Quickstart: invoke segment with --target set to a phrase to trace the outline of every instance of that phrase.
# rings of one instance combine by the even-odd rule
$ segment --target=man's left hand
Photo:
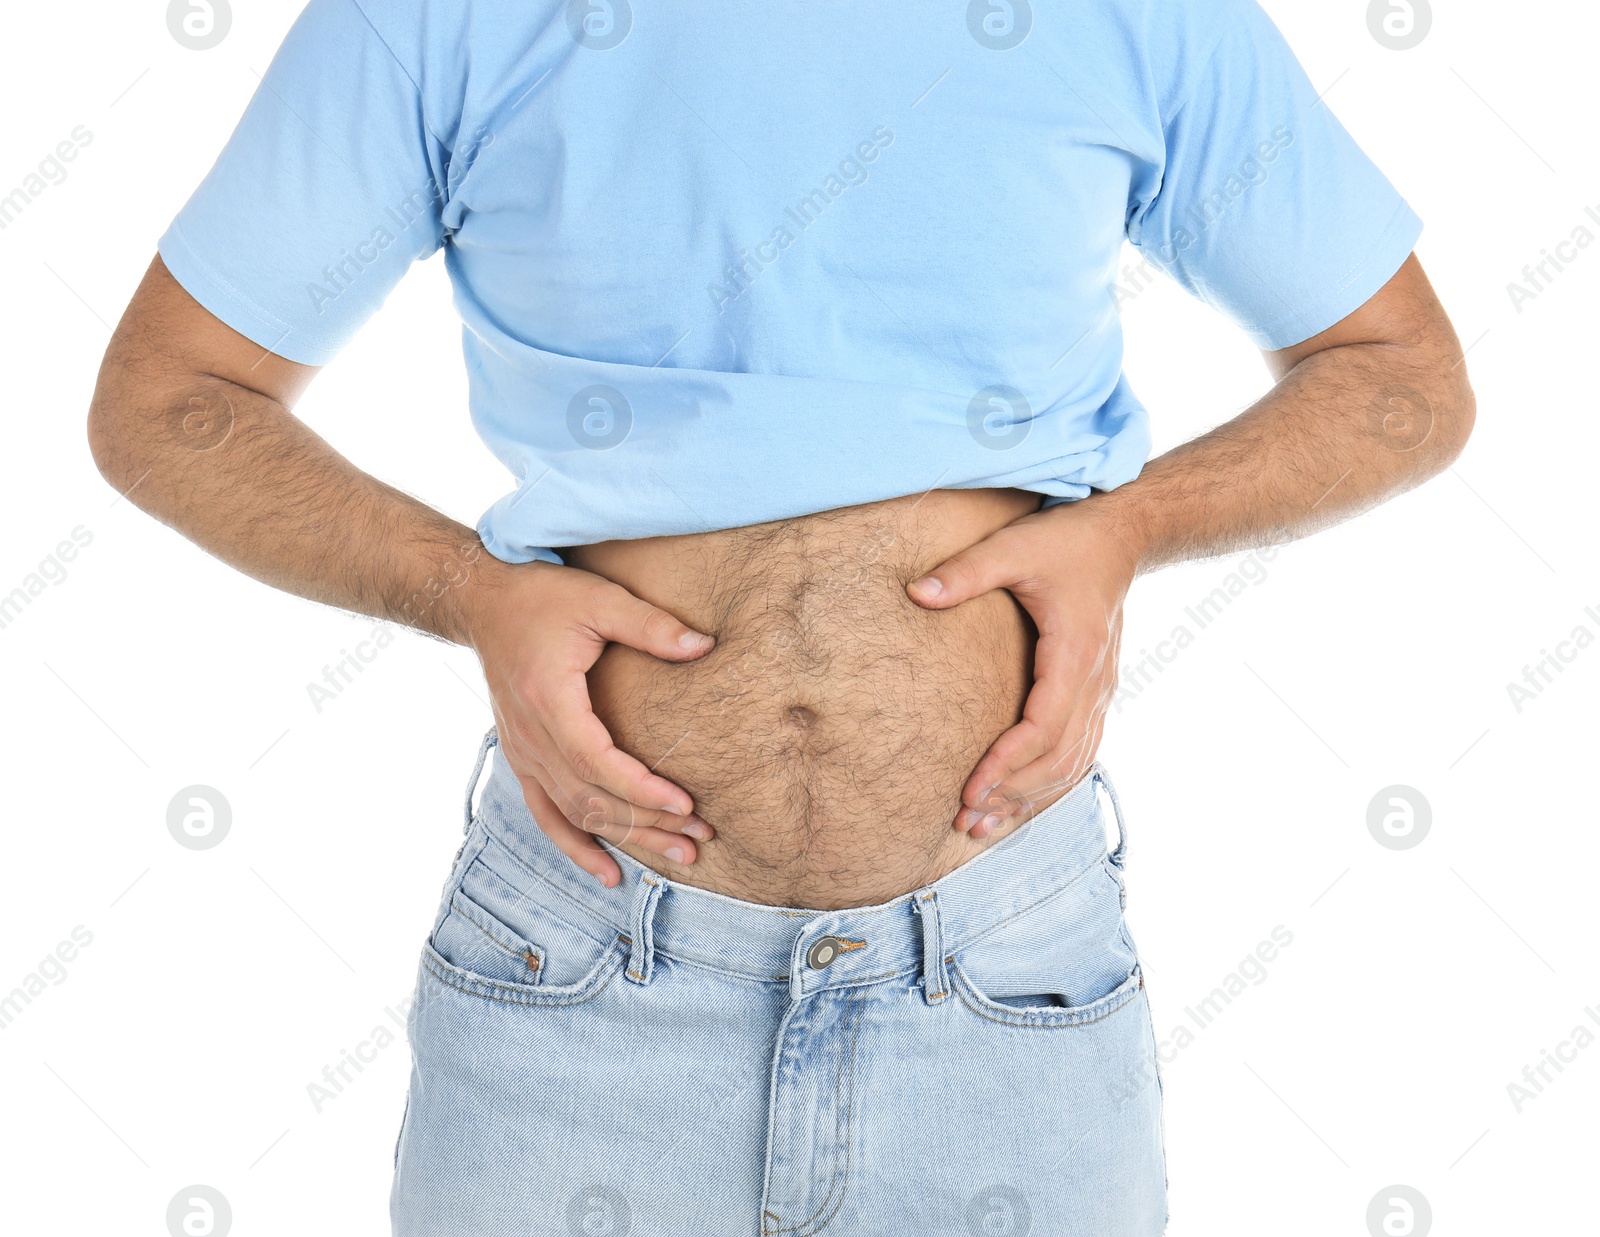
[[[1023,517],[949,559],[907,588],[910,598],[927,609],[945,610],[998,588],[1008,589],[1032,619],[1038,631],[1032,684],[1020,722],[998,737],[966,782],[955,827],[981,840],[1012,819],[1024,820],[1075,783],[1091,768],[1099,745],[1107,708],[1115,695],[1123,600],[1137,570],[1138,554],[1121,533],[1097,513],[1092,499],[1058,505]]]

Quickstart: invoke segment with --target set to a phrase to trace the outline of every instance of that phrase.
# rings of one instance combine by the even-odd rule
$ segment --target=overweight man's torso
[[[1040,495],[1014,490],[941,491],[726,531],[599,544],[566,551],[568,564],[606,577],[719,639],[714,651],[694,664],[668,664],[621,645],[610,645],[588,676],[594,709],[620,747],[688,791],[718,836],[700,846],[700,860],[686,868],[624,843],[631,856],[674,879],[753,902],[826,909],[877,903],[932,882],[1005,835],[978,842],[953,828],[963,785],[988,746],[1018,719],[1031,677],[1034,630],[1009,592],[996,591],[944,612],[926,611],[909,600],[904,587],[952,554],[1039,507]]]

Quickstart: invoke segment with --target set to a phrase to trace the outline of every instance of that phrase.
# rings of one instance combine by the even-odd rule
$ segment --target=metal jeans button
[[[809,947],[806,956],[807,965],[814,969],[825,969],[835,960],[841,951],[839,939],[833,936],[822,936]]]

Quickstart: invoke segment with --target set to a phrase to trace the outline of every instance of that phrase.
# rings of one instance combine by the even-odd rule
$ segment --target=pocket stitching
[[[619,932],[623,930],[593,907],[582,902],[538,870],[531,862],[525,859],[485,821],[485,848],[474,858],[480,867],[503,885],[520,896],[534,900],[531,893],[523,890],[483,857],[491,843],[498,853],[505,856],[518,871],[536,883],[542,897],[558,900],[561,910],[552,905],[545,908],[566,919],[571,926],[590,935],[587,929],[570,921],[574,915],[604,927],[608,932]]]
[[[526,1005],[576,1005],[591,999],[607,986],[621,967],[623,938],[619,937],[606,951],[590,973],[573,985],[555,987],[515,984],[480,976],[449,963],[429,942],[424,944],[423,965],[439,982],[468,994],[504,1003]]]
[[[480,932],[495,946],[511,957],[525,962],[528,954],[532,954],[539,964],[534,971],[542,972],[545,959],[545,951],[535,943],[526,940],[499,923],[494,916],[458,887],[452,895],[451,910]],[[495,933],[495,929],[505,932],[515,944],[524,947],[520,949],[499,939]],[[482,915],[487,922],[480,922],[473,914]]]
[[[987,1020],[1010,1026],[1034,1029],[1061,1029],[1092,1024],[1112,1015],[1134,999],[1143,988],[1142,968],[1136,963],[1127,979],[1109,993],[1088,1004],[1071,1008],[1011,1007],[992,1000],[982,993],[954,958],[948,960],[957,994],[972,1012]]]

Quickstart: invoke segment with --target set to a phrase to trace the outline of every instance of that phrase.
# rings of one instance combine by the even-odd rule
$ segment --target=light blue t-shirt
[[[330,362],[414,261],[442,248],[462,321],[473,423],[518,484],[478,524],[487,549],[505,561],[556,560],[559,546],[741,526],[941,488],[1022,487],[1061,502],[1131,481],[1149,455],[1148,415],[1126,384],[1114,287],[1123,239],[1270,349],[1302,342],[1358,308],[1402,265],[1421,229],[1416,215],[1338,123],[1255,0],[899,0],[697,0],[686,4],[584,0],[312,0],[290,32],[225,151],[158,244],[170,272],[210,312],[263,347],[303,364]]]

